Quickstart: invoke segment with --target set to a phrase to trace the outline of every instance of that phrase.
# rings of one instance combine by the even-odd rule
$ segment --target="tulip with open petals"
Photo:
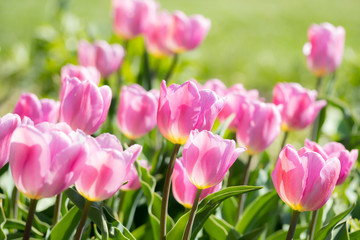
[[[316,101],[317,93],[315,90],[310,90],[303,88],[300,84],[296,83],[278,83],[273,90],[273,103],[280,106],[282,121],[282,130],[286,131],[290,131],[299,130],[303,129],[310,125],[315,119],[322,108],[326,105],[326,101],[322,100]]]
[[[316,210],[322,207],[327,201],[331,195],[334,189],[339,176],[341,164],[337,158],[333,157],[325,161],[320,154],[317,153],[306,148],[303,148],[298,151],[291,145],[286,145],[281,152],[275,167],[271,175],[276,190],[282,200],[294,210],[299,212]]]
[[[218,98],[214,92],[210,90],[199,90],[193,82],[188,81],[181,85],[173,84],[167,88],[164,80],[161,85],[157,118],[158,128],[165,138],[176,144],[184,144],[189,136],[191,130],[195,129],[202,130],[211,130],[214,122],[218,114],[222,109],[224,104],[223,100]]]
[[[338,181],[337,181],[336,185],[342,184],[349,175],[351,171],[352,167],[356,161],[358,156],[358,150],[354,149],[349,152],[341,143],[335,142],[331,142],[326,144],[322,147],[315,142],[309,141],[311,140],[306,139],[305,142],[305,147],[320,154],[325,160],[329,159],[334,157],[339,159],[341,166],[341,168]]]
[[[236,148],[236,143],[232,140],[222,139],[220,136],[216,135],[209,131],[204,130],[200,132],[197,130],[193,130],[184,146],[183,153],[183,165],[190,180],[198,189],[204,189],[212,187],[220,183],[224,178],[228,170],[232,165],[240,154],[247,149],[244,147]]]
[[[114,195],[120,188],[126,180],[126,174],[130,171],[130,167],[141,152],[142,148],[141,146],[136,144],[123,151],[121,144],[114,135],[105,133],[95,138],[88,136],[87,145],[89,148],[89,155],[86,163],[78,179],[75,183],[76,188],[79,193],[89,201],[102,201]]]
[[[306,43],[303,48],[303,52],[307,59],[307,64],[309,68],[315,76],[320,77],[333,73],[339,66],[341,64],[343,56],[345,39],[345,31],[342,26],[336,27],[329,23],[323,23],[319,25],[315,23],[311,25],[308,31],[308,38],[309,42]]]
[[[158,98],[155,90],[150,91],[148,92],[139,85],[134,84],[129,86],[123,86],[120,96],[120,101],[117,115],[118,125],[121,132],[127,137],[134,140],[139,138],[146,134],[150,131],[156,126],[157,116]]]

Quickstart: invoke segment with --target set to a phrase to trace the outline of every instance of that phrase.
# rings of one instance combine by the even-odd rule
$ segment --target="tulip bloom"
[[[121,144],[114,135],[104,133],[96,138],[88,136],[87,143],[89,150],[89,155],[86,163],[78,179],[75,183],[76,188],[79,193],[89,201],[101,201],[106,199],[115,194],[126,180],[126,174],[130,171],[130,167],[141,152],[142,148],[141,146],[136,144],[123,151]]]
[[[9,159],[10,169],[16,186],[23,194],[32,199],[40,199],[54,196],[60,193],[72,185],[78,177],[83,167],[86,160],[86,149],[84,145],[85,136],[78,132],[72,132],[68,134],[59,129],[64,129],[63,123],[55,124],[46,123],[35,126],[26,125],[18,127],[14,132],[11,139]]]
[[[286,145],[281,152],[275,167],[271,175],[276,190],[282,200],[294,210],[299,212],[316,210],[322,207],[327,201],[331,195],[334,189],[340,173],[340,163],[338,159],[333,157],[325,161],[320,154],[309,150],[305,148],[301,149],[297,152],[295,148],[290,145]]]
[[[125,181],[129,181],[126,184],[121,187],[121,190],[124,191],[136,190],[140,188],[141,186],[141,182],[140,184],[138,173],[136,168],[134,164],[132,164],[125,178]],[[139,160],[138,162],[141,166],[150,170],[151,166],[148,166],[148,162],[145,160]]]
[[[241,153],[245,151],[245,147],[236,148],[235,141],[231,140],[223,139],[219,136],[205,130],[200,132],[197,130],[193,130],[190,134],[189,138],[184,146],[183,153],[183,165],[187,175],[192,183],[199,189],[204,189],[212,187],[220,183],[224,178],[228,170],[232,165]]]
[[[319,25],[315,24],[311,25],[308,31],[308,38],[309,42],[306,43],[303,48],[303,52],[307,59],[307,64],[309,68],[313,73],[316,77],[322,77],[328,74],[332,73],[338,68],[342,61],[344,49],[345,35],[345,31],[342,26],[336,27],[329,23],[324,23]]]
[[[186,174],[185,169],[183,165],[183,158],[181,158],[176,160],[172,177],[172,191],[175,199],[186,208],[191,208],[193,204],[197,190],[196,186],[190,181]],[[205,189],[201,192],[200,199],[201,200],[210,194],[221,190],[222,182],[212,187]]]
[[[63,66],[61,70],[61,78],[62,84],[66,83],[66,78],[69,77],[71,78],[74,77],[78,78],[81,81],[89,80],[93,82],[97,85],[99,85],[100,79],[100,73],[95,67],[91,66],[86,67],[82,66],[78,66],[70,64],[66,64],[68,65]]]
[[[114,44],[110,45],[105,40],[99,40],[95,41],[93,45],[86,41],[87,40],[83,40],[79,42],[78,49],[78,59],[81,65],[86,66],[94,66],[100,72],[102,77],[106,78],[118,70],[122,63],[125,55],[125,51],[122,46],[118,44]]]
[[[350,152],[340,143],[335,142],[331,142],[326,144],[322,147],[316,143],[306,139],[305,142],[305,147],[320,154],[326,161],[329,159],[334,158],[338,158],[340,162],[341,166],[339,177],[335,185],[339,185],[343,183],[349,175],[352,168],[352,167],[356,161],[358,156],[358,150],[356,149],[350,151],[352,152]]]
[[[113,27],[115,34],[127,40],[131,39],[143,33],[148,27],[149,22],[153,17],[156,13],[158,7],[158,3],[152,0],[112,0],[113,16]]]
[[[315,90],[310,90],[303,88],[300,84],[296,83],[278,83],[273,90],[273,103],[281,106],[280,108],[282,120],[282,126],[281,126],[284,131],[289,131],[300,130],[305,128],[311,124],[315,119],[322,108],[326,105],[326,101],[322,100],[316,101],[317,93]]]
[[[23,120],[25,116],[30,118],[35,124],[42,122],[50,122],[55,123],[58,121],[60,102],[50,99],[43,99],[39,100],[35,94],[29,93],[22,93],[15,107],[14,113],[19,115]]]
[[[129,86],[123,86],[120,96],[120,101],[117,116],[118,123],[120,131],[128,138],[134,140],[139,138],[146,134],[153,129],[156,125],[157,118],[158,98],[153,90],[148,92],[139,85],[134,84]]]
[[[243,113],[239,119],[237,133],[236,135],[238,143],[245,146],[249,155],[254,155],[263,151],[276,139],[280,132],[281,117],[278,108],[273,104],[269,103],[265,103],[258,101],[244,100],[239,111]]]
[[[219,99],[213,91],[207,90],[198,90],[194,82],[188,81],[181,85],[173,84],[167,88],[164,80],[161,85],[159,103],[157,117],[158,128],[164,137],[175,144],[184,144],[189,136],[190,131],[194,129],[203,130],[211,130],[216,117],[223,107],[224,103],[222,99]]]
[[[112,94],[111,89],[107,86],[98,87],[92,82],[88,80],[82,81],[74,77],[75,78],[67,78],[66,88],[64,90],[63,96],[61,100],[60,111],[60,121],[63,121],[69,124],[73,130],[79,129],[83,130],[87,134],[92,134],[97,131],[100,126],[105,120],[110,106]]]

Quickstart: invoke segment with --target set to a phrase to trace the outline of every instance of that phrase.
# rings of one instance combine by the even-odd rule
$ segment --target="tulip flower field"
[[[102,17],[112,19],[98,28],[89,24],[87,30],[82,29],[75,16],[69,15],[70,1],[56,0],[56,12],[49,24],[38,29],[37,36],[33,41],[30,70],[21,70],[21,57],[15,58],[19,65],[12,65],[0,58],[0,76],[4,81],[3,90],[0,89],[0,239],[68,239],[149,240],[154,239],[183,240],[264,240],[299,239],[322,240],[335,239],[360,240],[360,168],[358,163],[360,144],[359,96],[355,94],[360,88],[360,61],[352,66],[349,62],[356,54],[353,48],[347,48],[347,42],[359,42],[347,27],[327,20],[310,24],[301,34],[305,41],[296,48],[303,54],[297,61],[301,66],[290,75],[295,78],[279,77],[281,73],[256,74],[263,79],[270,76],[271,81],[257,87],[243,81],[251,76],[232,75],[231,79],[219,79],[221,68],[199,65],[197,53],[213,37],[212,28],[221,26],[221,21],[210,19],[204,12],[188,13],[180,7],[173,11],[156,0],[109,0],[110,11]],[[234,55],[229,54],[228,63],[221,62],[224,73],[233,65]],[[240,46],[223,45],[220,50],[230,52]],[[21,90],[13,94],[5,89],[12,84]],[[259,65],[273,58],[261,53]],[[15,56],[25,56],[22,47],[16,47]],[[34,77],[49,80],[39,87]],[[108,38],[100,37],[98,33],[109,29]],[[351,81],[355,89],[345,89]],[[203,65],[209,60],[205,53]],[[201,76],[187,77],[195,72]],[[224,25],[223,39],[227,36]]]

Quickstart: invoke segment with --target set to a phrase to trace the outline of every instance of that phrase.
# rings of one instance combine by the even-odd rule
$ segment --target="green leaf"
[[[249,240],[258,239],[262,233],[266,228],[266,225],[265,224],[264,226],[257,228],[247,233],[242,235],[238,238],[236,239],[239,240]]]
[[[74,206],[66,213],[54,227],[51,231],[49,239],[53,240],[70,239],[73,232],[74,232],[78,225],[82,214],[78,207]]]
[[[263,187],[253,186],[235,186],[233,187],[229,187],[209,195],[200,202],[195,218],[193,225],[192,233],[191,235],[191,239],[194,239],[197,234],[200,230],[207,219],[220,204],[225,200],[233,196],[261,189]],[[190,213],[189,211],[182,216],[180,218],[169,232],[167,235],[167,239],[181,239],[183,236],[184,230],[186,226]]]
[[[315,235],[314,239],[321,240],[325,240],[328,235],[329,234],[330,234],[333,228],[346,216],[354,209],[355,205],[354,203],[350,208],[332,218],[328,224],[321,228],[319,232],[315,234]]]
[[[9,229],[14,229],[22,231],[24,231],[26,223],[22,221],[13,219],[7,219],[4,225],[4,228]],[[42,237],[45,235],[42,233],[34,227],[32,225],[31,231],[32,233]]]
[[[349,236],[351,240],[356,240],[360,239],[360,230],[356,230],[358,231],[352,232],[350,233]]]
[[[0,200],[0,239],[6,239],[6,236],[3,229],[4,226],[6,221],[6,218],[3,208],[2,200]]]
[[[214,133],[221,136],[222,137],[223,137],[226,131],[229,127],[232,121],[235,119],[236,115],[236,113],[235,115],[234,113],[230,115],[224,122],[225,123],[220,124],[220,125],[216,130]]]
[[[229,232],[233,227],[228,223],[225,220],[217,218],[213,215],[211,215],[205,222],[204,227],[205,231],[213,238],[216,240],[225,240],[229,233]]]
[[[266,238],[268,240],[273,240],[286,239],[286,238],[288,231],[280,230],[278,231],[277,231]],[[293,239],[298,239],[300,238],[300,234],[304,232],[305,231],[307,231],[308,227],[309,226],[297,226],[295,231]],[[315,237],[314,239],[316,239]]]
[[[260,196],[251,204],[245,210],[243,215],[240,220],[236,226],[236,230],[241,234],[243,234],[256,227],[263,226],[265,222],[266,217],[273,211],[277,209],[278,196],[276,191],[273,191]]]
[[[349,234],[348,231],[348,221],[344,221],[336,226],[335,227],[331,233],[332,237],[331,239],[334,240],[350,240]]]

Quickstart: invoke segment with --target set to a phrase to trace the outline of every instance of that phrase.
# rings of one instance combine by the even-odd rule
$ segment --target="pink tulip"
[[[140,188],[141,186],[141,182],[140,184],[138,173],[136,168],[134,164],[132,164],[126,176],[125,181],[128,181],[128,183],[127,183],[121,187],[122,192],[123,191],[136,190]],[[148,162],[145,160],[139,160],[138,163],[143,167],[148,169],[149,171],[151,168],[151,166],[148,166]]]
[[[153,17],[156,13],[158,7],[158,3],[154,1],[150,0],[112,0],[113,16],[113,27],[115,34],[127,40],[131,39],[143,33],[149,26],[149,22]]]
[[[25,116],[30,118],[35,124],[42,122],[50,122],[55,123],[58,121],[60,102],[50,99],[43,99],[39,100],[35,94],[29,93],[22,93],[15,107],[14,113],[19,115],[22,120]]]
[[[250,155],[254,155],[263,151],[271,144],[272,144],[280,132],[281,117],[278,108],[274,104],[259,102],[261,101],[244,100],[239,111],[243,112],[240,119],[239,118],[237,133],[237,140],[240,145],[244,145],[247,149],[247,153]]]
[[[212,187],[220,183],[224,178],[228,170],[232,165],[240,154],[246,150],[244,147],[236,148],[235,141],[231,140],[223,139],[219,136],[205,130],[200,132],[197,130],[193,130],[190,134],[189,138],[184,146],[183,153],[183,165],[187,175],[191,182],[199,189],[204,189]]]
[[[322,147],[316,143],[306,139],[305,142],[305,147],[320,154],[325,160],[326,161],[329,159],[334,158],[338,158],[340,162],[341,166],[339,177],[335,185],[339,185],[343,183],[349,175],[351,171],[352,167],[356,161],[358,156],[358,151],[359,150],[355,149],[350,152],[340,143],[335,142],[331,142],[326,144]]]
[[[188,81],[181,85],[173,84],[167,88],[164,80],[161,85],[157,118],[158,128],[165,138],[176,144],[184,144],[189,136],[190,131],[194,129],[203,130],[211,130],[216,117],[223,107],[224,103],[222,99],[219,99],[213,91],[207,90],[198,90],[195,84],[190,81]]]
[[[99,85],[100,79],[100,73],[95,67],[89,66],[88,67],[72,65],[73,64],[68,64],[64,66],[63,66],[61,70],[61,78],[62,84],[66,83],[66,78],[69,77],[71,78],[74,77],[78,78],[81,81],[89,80],[93,82],[97,85]]]
[[[148,92],[139,85],[134,84],[127,87],[123,85],[120,97],[120,101],[117,116],[118,123],[120,131],[129,139],[137,139],[141,137],[146,134],[153,129],[156,125],[157,118],[158,98],[153,90]]]
[[[96,138],[88,136],[87,143],[89,150],[89,155],[86,163],[78,179],[75,183],[76,188],[79,193],[89,201],[101,201],[106,199],[115,194],[126,180],[126,174],[130,171],[130,167],[141,152],[142,147],[136,144],[123,151],[120,143],[113,134],[103,134]]]
[[[97,131],[100,126],[105,120],[110,106],[112,94],[111,89],[107,86],[98,87],[96,84],[88,80],[82,81],[76,78],[69,78],[68,76],[67,81],[63,96],[61,100],[60,111],[60,121],[63,121],[69,124],[73,130],[79,129],[83,130],[87,134],[92,134]]]
[[[336,27],[329,23],[323,23],[319,25],[315,24],[311,25],[308,31],[308,38],[309,42],[306,43],[303,48],[303,52],[307,59],[307,64],[309,68],[317,77],[321,77],[334,72],[338,68],[342,61],[344,49],[345,37],[345,31],[342,26]]]
[[[9,152],[10,148],[10,140],[12,135],[14,131],[21,123],[20,117],[16,114],[14,114],[8,113],[0,119],[0,168],[2,168],[8,161]]]
[[[176,53],[180,53],[191,50],[195,48],[201,44],[204,40],[209,30],[211,25],[211,21],[201,15],[195,15],[188,17],[183,12],[179,11],[175,11],[173,14],[172,31],[168,39],[168,45],[171,50]]]
[[[20,126],[15,130],[11,138],[9,160],[11,172],[16,186],[23,194],[32,199],[38,199],[55,196],[71,186],[77,178],[86,160],[86,149],[84,146],[85,136],[79,132],[71,132],[69,135],[61,131],[62,126],[57,127],[50,123],[42,123],[34,127],[29,125]]]
[[[301,149],[297,152],[295,148],[290,145],[286,145],[281,152],[275,167],[271,175],[276,190],[282,200],[294,210],[302,212],[303,211],[313,211],[322,207],[327,201],[331,195],[334,189],[340,173],[340,161],[336,158],[331,158],[326,161],[317,153],[309,150],[305,148]]]
[[[172,191],[175,199],[186,208],[191,208],[193,204],[197,190],[196,186],[192,183],[190,181],[186,174],[185,169],[183,165],[183,158],[181,158],[176,160],[172,177]],[[222,182],[212,187],[205,189],[201,192],[200,199],[201,200],[210,194],[221,190]]]
[[[326,101],[322,100],[316,101],[317,93],[315,90],[310,90],[303,88],[300,84],[296,83],[278,83],[275,87],[273,91],[273,101],[275,105],[280,105],[282,121],[282,129],[285,131],[289,131],[300,130],[305,128],[311,124],[315,119],[322,108],[326,105]]]
[[[106,41],[102,40],[97,40],[93,45],[86,41],[87,40],[83,40],[79,42],[78,49],[78,59],[81,65],[86,66],[94,66],[101,74],[105,78],[106,78],[118,70],[122,63],[125,55],[125,51],[122,46],[118,44],[114,44],[110,45]]]

